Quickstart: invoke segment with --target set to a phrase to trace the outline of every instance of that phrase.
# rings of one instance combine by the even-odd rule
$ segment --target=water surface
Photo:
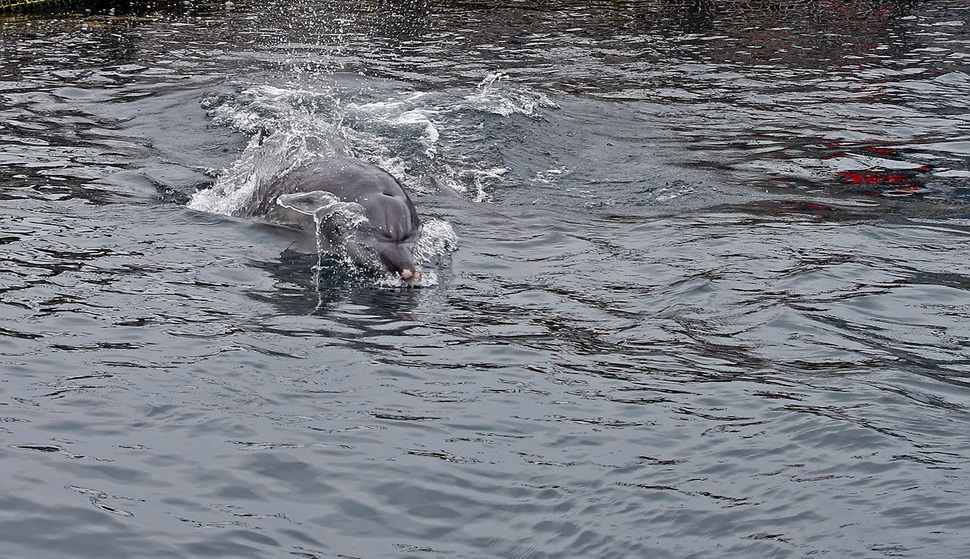
[[[110,14],[5,16],[0,31],[0,255],[0,545],[5,557],[732,557],[955,557],[970,554],[970,386],[970,247],[970,9],[953,0],[768,3],[676,2],[242,2]],[[293,254],[290,234],[232,214],[232,194],[293,161],[323,153],[347,153],[387,167],[411,192],[427,228],[423,264],[434,282],[408,289],[330,255]],[[254,138],[269,126],[287,139],[287,151],[263,150]],[[426,176],[433,175],[461,196],[436,194]]]

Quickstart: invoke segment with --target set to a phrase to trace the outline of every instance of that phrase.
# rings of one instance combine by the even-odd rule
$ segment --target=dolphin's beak
[[[382,263],[387,270],[398,273],[403,280],[411,282],[419,281],[421,277],[421,270],[415,263],[408,249],[405,245],[398,243],[387,243],[376,247],[378,255]]]
[[[400,274],[402,278],[406,281],[410,281],[415,282],[420,281],[422,274],[420,268],[415,267],[412,269],[404,268],[406,269],[401,270]]]

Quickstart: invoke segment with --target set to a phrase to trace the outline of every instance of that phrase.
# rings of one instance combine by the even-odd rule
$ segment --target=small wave
[[[560,107],[543,93],[510,82],[506,85],[500,83],[508,78],[507,74],[499,72],[487,75],[477,87],[475,92],[465,98],[470,109],[496,114],[505,117],[515,114],[522,114],[529,117],[538,117],[541,113],[541,109],[547,108],[554,109]]]
[[[332,92],[326,91],[320,92],[301,89],[288,89],[267,85],[261,85],[242,89],[238,94],[230,95],[223,94],[207,96],[200,104],[214,124],[226,126],[249,135],[255,135],[268,128],[275,129],[283,125],[295,129],[313,129],[319,123],[319,116],[335,112],[339,102]]]
[[[460,190],[464,192],[470,192],[473,201],[478,202],[484,202],[489,200],[486,187],[487,183],[499,181],[505,174],[509,173],[510,169],[505,167],[493,167],[495,168],[477,169],[469,169],[459,172],[458,177],[462,184],[466,184],[469,186],[463,186]]]
[[[225,215],[236,215],[259,187],[278,176],[314,158],[350,155],[345,129],[326,118],[338,104],[332,94],[296,89],[286,89],[264,85],[244,89],[236,95],[215,95],[207,97],[202,103],[213,123],[226,126],[251,136],[250,141],[238,159],[220,174],[211,188],[194,193],[187,205],[192,209]]]
[[[369,131],[372,136],[368,137],[362,130],[356,130],[359,139],[376,152],[419,153],[429,160],[436,158],[440,134],[439,125],[436,120],[441,112],[428,93],[409,93],[399,97],[363,103],[349,103],[343,108],[345,117],[355,120],[356,124],[365,130]],[[392,143],[397,145],[397,149],[389,149]]]
[[[224,215],[237,215],[259,187],[316,156],[308,146],[308,139],[306,135],[292,132],[278,132],[268,141],[258,135],[252,137],[242,155],[224,172],[218,177],[215,184],[211,187],[193,194],[187,205],[191,209]]]
[[[354,89],[346,90],[339,80],[323,86],[289,88],[269,85],[247,86],[236,92],[209,95],[201,103],[212,122],[251,136],[249,144],[237,160],[217,176],[216,182],[210,189],[193,194],[188,204],[189,208],[225,215],[236,215],[255,190],[269,180],[314,157],[342,156],[363,159],[384,168],[410,189],[420,192],[423,188],[421,177],[436,168],[453,189],[478,202],[487,200],[491,185],[509,170],[495,164],[482,165],[463,157],[457,162],[453,154],[456,145],[464,145],[464,136],[480,133],[479,113],[507,116],[519,114],[538,119],[545,109],[558,108],[557,104],[542,93],[516,83],[503,73],[487,74],[475,87],[462,87],[447,93],[382,90],[381,84],[363,87],[355,81]]]
[[[431,218],[425,220],[421,226],[421,233],[413,251],[414,258],[423,263],[429,262],[457,249],[458,237],[450,223],[439,219]]]
[[[428,111],[412,110],[400,115],[394,122],[406,127],[413,127],[421,131],[418,141],[424,146],[426,155],[430,158],[434,157],[436,150],[436,144],[440,136],[440,133],[430,118]]]
[[[546,185],[554,184],[558,179],[558,178],[572,174],[571,170],[564,166],[560,166],[562,167],[550,169],[543,171],[538,171],[533,178],[529,179],[531,183],[536,183]]]

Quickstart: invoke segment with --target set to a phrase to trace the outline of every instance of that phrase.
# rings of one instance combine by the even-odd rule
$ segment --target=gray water
[[[116,14],[3,16],[0,39],[0,549],[3,557],[303,557],[416,558],[959,557],[970,553],[970,9],[963,0],[803,2],[304,2],[240,0]],[[407,186],[425,223],[427,283],[407,288],[329,254],[293,254],[287,234],[257,221],[230,217],[234,193],[294,160],[334,151],[382,164]],[[278,129],[288,149],[267,153],[254,139],[266,126]],[[433,192],[427,174],[459,192],[459,198]]]

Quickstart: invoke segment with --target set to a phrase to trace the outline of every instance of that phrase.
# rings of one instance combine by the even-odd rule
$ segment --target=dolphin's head
[[[365,225],[356,230],[351,234],[343,237],[340,242],[347,254],[356,262],[363,265],[376,267],[398,275],[407,282],[416,282],[420,280],[422,273],[412,254],[415,239],[410,238],[403,242],[388,239],[372,228]]]
[[[398,274],[403,280],[410,282],[420,281],[422,269],[416,264],[412,251],[420,232],[420,221],[408,196],[389,196],[381,193],[375,196],[359,199],[357,203],[364,207],[366,219],[356,225],[352,240],[344,240],[351,253],[355,253],[359,256],[363,253],[370,253],[376,260],[380,267],[390,272]]]
[[[311,218],[333,247],[347,252],[357,262],[367,265],[375,265],[399,275],[403,280],[413,282],[421,278],[421,272],[411,252],[420,234],[420,220],[408,195],[398,180],[379,167],[358,160],[334,159],[322,161],[287,175],[275,187],[285,186],[297,191],[277,196],[277,205]]]

